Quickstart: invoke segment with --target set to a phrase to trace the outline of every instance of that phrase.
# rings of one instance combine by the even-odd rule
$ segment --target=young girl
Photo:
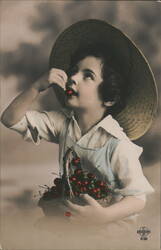
[[[41,139],[59,144],[60,178],[63,182],[64,187],[68,187],[69,194],[63,193],[65,200],[65,209],[60,215],[68,216],[70,220],[86,223],[101,224],[106,224],[117,221],[132,221],[145,206],[146,194],[152,193],[153,189],[143,174],[139,159],[142,149],[130,141],[138,138],[144,134],[151,124],[156,108],[156,86],[150,68],[142,55],[132,42],[120,31],[105,22],[98,20],[85,20],[72,25],[61,34],[54,45],[50,58],[50,70],[47,82],[42,78],[14,99],[2,115],[2,121],[4,125],[22,134],[26,140],[31,140],[38,145]],[[29,111],[30,106],[40,93],[51,87],[55,88],[55,84],[63,90],[66,110],[45,112]],[[83,191],[77,190],[79,194],[77,202],[72,200],[72,196],[77,196],[71,179],[77,168],[77,164],[72,164],[74,158],[79,161],[79,169],[85,178],[80,181],[94,180],[100,187],[93,186],[93,191],[89,188]],[[103,195],[100,191],[101,183],[107,187],[110,192]],[[110,200],[105,197],[111,195]],[[53,208],[52,214],[56,213]]]

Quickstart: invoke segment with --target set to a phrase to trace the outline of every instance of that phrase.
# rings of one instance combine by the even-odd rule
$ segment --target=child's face
[[[75,95],[67,96],[66,101],[67,106],[69,106],[73,108],[88,109],[95,109],[102,108],[103,101],[101,100],[98,89],[99,85],[101,84],[103,80],[102,75],[102,60],[93,56],[88,56],[78,62],[78,64],[71,69],[70,75],[68,80],[67,87],[71,87],[78,95]]]

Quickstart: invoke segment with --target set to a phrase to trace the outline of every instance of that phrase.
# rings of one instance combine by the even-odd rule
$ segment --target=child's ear
[[[113,106],[116,102],[114,101],[109,101],[102,103],[105,105],[103,106],[109,107]]]

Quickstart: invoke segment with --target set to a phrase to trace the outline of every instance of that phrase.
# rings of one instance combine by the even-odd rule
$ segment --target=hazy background
[[[40,1],[7,1],[0,1],[1,28],[0,26],[1,86],[1,110],[2,112],[14,97],[48,70],[48,59],[52,47],[56,38],[66,27],[79,20],[91,18],[96,18],[105,20],[119,28],[127,34],[139,47],[147,58],[154,73],[160,96],[161,80],[161,3],[149,1]],[[39,185],[45,184],[52,185],[53,171],[58,171],[58,148],[56,144],[47,143],[42,141],[39,147],[23,141],[19,135],[0,124],[1,134],[1,218],[5,218],[6,214],[10,216],[21,213],[24,210],[36,211],[35,217],[41,216],[41,211],[36,206],[38,190],[40,190]],[[151,241],[152,246],[159,243],[159,198],[159,185],[160,179],[159,175],[161,136],[160,123],[161,114],[159,107],[157,116],[152,128],[139,140],[135,142],[144,147],[144,152],[141,159],[143,166],[143,170],[148,179],[157,192],[150,198],[142,218],[147,226],[156,230]],[[59,106],[52,91],[45,91],[33,105],[33,108],[51,110],[53,106],[58,108]],[[15,247],[15,241],[6,241]],[[4,233],[5,245],[7,236]],[[21,248],[17,245],[21,250],[25,249],[22,244]],[[5,231],[3,226],[2,232]]]

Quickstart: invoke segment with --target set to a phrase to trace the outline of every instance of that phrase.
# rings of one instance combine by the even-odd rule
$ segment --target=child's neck
[[[77,121],[81,131],[82,135],[84,135],[86,133],[95,125],[100,121],[102,120],[100,119],[103,119],[105,112],[103,109],[101,113],[100,109],[99,111],[95,110],[91,110],[81,111],[76,110],[75,112],[74,110],[75,117]]]

